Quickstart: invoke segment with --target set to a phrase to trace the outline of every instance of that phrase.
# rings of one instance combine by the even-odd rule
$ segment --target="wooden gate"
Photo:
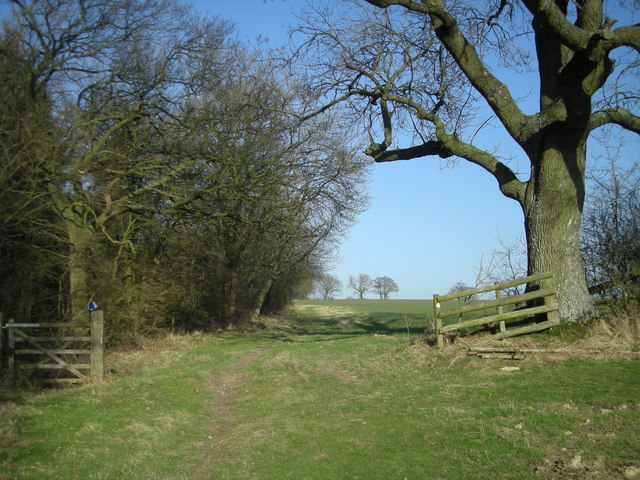
[[[7,369],[10,377],[14,380],[19,370],[37,370],[50,373],[42,380],[47,383],[78,383],[90,380],[102,380],[104,372],[104,329],[103,312],[98,310],[90,313],[90,322],[86,324],[74,324],[66,322],[19,323],[11,320],[4,325],[0,316],[0,331],[7,335],[0,335],[0,350],[6,344]],[[6,342],[1,341],[5,338]]]
[[[438,347],[442,347],[444,343],[444,334],[448,332],[493,324],[499,325],[500,331],[492,336],[501,339],[548,329],[560,324],[557,312],[556,291],[552,273],[543,273],[475,289],[444,295],[434,294],[433,299],[435,322],[435,329]],[[490,291],[495,291],[496,300],[488,301],[480,301],[444,311],[442,311],[443,302],[454,299],[467,298]],[[510,288],[526,284],[538,284],[539,288],[530,292],[508,297],[501,297],[501,291]],[[547,320],[538,323],[534,323],[510,329],[506,328],[508,323],[517,322],[529,318],[534,319],[541,314],[546,314]],[[504,313],[502,308],[528,302],[538,299],[542,300],[542,305],[515,309]],[[478,318],[462,320],[462,315],[494,308],[496,313],[488,314],[483,314]],[[460,320],[456,323],[443,324],[443,317],[458,316]]]

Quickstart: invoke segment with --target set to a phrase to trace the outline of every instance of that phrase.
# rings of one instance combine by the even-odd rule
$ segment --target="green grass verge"
[[[401,334],[410,331],[412,335],[424,333],[426,329],[433,329],[434,310],[432,300],[407,300],[389,299],[385,300],[369,299],[342,299],[338,300],[296,300],[296,306],[313,308],[329,309],[336,313],[343,312],[350,312],[360,317],[369,328],[376,331],[385,330],[389,333]],[[495,307],[491,309],[479,310],[458,315],[443,318],[443,324],[445,325],[490,315],[496,313]],[[444,303],[441,308],[443,312],[458,308],[465,304],[455,300],[451,300]],[[504,311],[508,311],[514,307],[508,305]],[[474,302],[483,302],[483,300],[474,300]],[[473,327],[472,331],[478,329]]]
[[[433,320],[433,302],[429,300],[398,300],[394,299],[380,300],[365,299],[367,300],[351,299],[347,300],[299,300],[295,302],[296,306],[306,309],[311,313],[311,317],[328,315],[332,318],[339,317],[343,320],[341,327],[344,328],[344,320],[356,321],[356,326],[361,330],[371,333],[401,334],[422,335]]]
[[[112,367],[118,371],[101,384],[39,393],[19,393],[4,388],[0,394],[0,479],[346,479],[447,479],[622,478],[627,467],[640,467],[640,404],[640,362],[619,360],[599,361],[584,359],[546,361],[535,359],[517,363],[520,371],[502,371],[509,361],[476,359],[451,351],[441,352],[419,344],[409,345],[402,329],[404,313],[382,312],[345,310],[318,317],[325,304],[268,321],[263,329],[251,332],[230,332],[214,336],[171,337],[161,348],[112,357]]]
[[[356,299],[341,300],[296,300],[294,304],[303,306],[308,305],[347,308],[359,313],[390,313],[398,315],[408,314],[419,315],[433,314],[433,302],[430,300],[407,300],[389,299],[385,300],[369,299],[362,300]]]

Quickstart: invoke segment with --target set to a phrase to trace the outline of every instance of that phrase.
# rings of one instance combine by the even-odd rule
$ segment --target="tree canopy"
[[[640,133],[637,88],[640,26],[629,24],[630,14],[616,20],[613,16],[624,12],[625,2],[605,3],[601,0],[490,2],[423,0],[368,0],[343,2],[334,9],[320,4],[312,5],[301,20],[294,52],[311,91],[322,91],[321,104],[298,114],[308,119],[332,109],[341,109],[371,142],[365,152],[378,163],[427,157],[469,161],[494,177],[501,193],[519,203],[523,213],[528,250],[528,274],[554,272],[562,319],[574,320],[592,308],[580,255],[579,236],[585,193],[587,141],[594,130],[610,124],[635,134]],[[528,173],[519,172],[509,158],[502,157],[499,145],[487,146],[478,141],[479,131],[499,126],[528,161]],[[530,98],[517,98],[512,91],[522,79],[532,80]],[[531,96],[537,96],[535,111],[529,114]]]
[[[391,278],[387,276],[383,276],[381,277],[376,277],[373,281],[372,285],[372,289],[375,293],[379,295],[380,299],[388,299],[390,294],[398,292],[399,288],[396,282]]]
[[[1,90],[8,101],[1,107],[2,167],[0,250],[2,287],[0,310],[9,316],[26,316],[35,311],[82,321],[90,298],[109,310],[111,338],[127,340],[160,326],[207,329],[250,321],[262,310],[275,310],[287,304],[298,284],[314,277],[332,254],[332,247],[365,206],[366,160],[353,136],[345,135],[339,118],[330,116],[302,124],[283,112],[310,101],[293,79],[262,54],[234,40],[232,24],[218,18],[205,18],[174,2],[162,0],[58,0],[51,2],[16,0],[12,3],[0,38]]]

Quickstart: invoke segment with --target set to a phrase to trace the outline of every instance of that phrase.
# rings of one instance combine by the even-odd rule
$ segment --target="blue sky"
[[[354,295],[346,287],[348,276],[364,273],[374,277],[386,275],[394,279],[400,288],[395,298],[419,299],[432,297],[434,293],[446,293],[457,281],[473,285],[481,259],[488,260],[501,238],[508,241],[523,234],[523,215],[517,203],[501,195],[493,177],[477,166],[462,162],[453,168],[443,168],[439,159],[424,158],[373,166],[370,186],[371,204],[344,240],[333,272],[345,285],[340,298]],[[193,0],[192,4],[202,11],[232,20],[236,24],[239,40],[254,41],[258,36],[267,37],[270,45],[275,47],[287,41],[287,25],[296,21],[292,12],[303,6],[302,0]],[[504,154],[520,155],[517,167],[525,172],[528,162],[521,152],[509,146],[506,139],[502,141]],[[636,162],[640,144],[636,135],[627,139],[626,154]],[[529,82],[518,80],[517,84],[521,91],[513,93],[516,97],[530,92]],[[486,142],[494,144],[500,133],[486,131]]]

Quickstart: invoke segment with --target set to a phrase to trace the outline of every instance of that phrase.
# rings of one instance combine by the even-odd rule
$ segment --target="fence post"
[[[504,333],[506,330],[506,325],[503,319],[502,321],[499,321],[499,328],[500,332]],[[498,301],[502,298],[502,294],[501,290],[498,286],[495,291],[495,297]],[[498,315],[502,314],[504,310],[502,305],[498,305],[496,308],[496,312]],[[497,286],[499,282],[495,282],[494,285]]]
[[[549,277],[541,280],[540,284],[542,288],[548,288],[556,292],[555,287],[554,276]],[[547,320],[559,323],[558,312],[556,309],[551,311],[547,312]],[[555,294],[543,298],[544,305],[549,305],[556,302],[556,295]]]
[[[495,291],[495,296],[496,300],[500,300],[502,296],[501,293],[502,293],[500,288],[498,286]],[[503,312],[503,307],[502,305],[498,305],[496,308],[496,313],[498,314],[502,314]],[[499,283],[497,282],[493,284],[496,285]]]
[[[441,332],[442,324],[442,320],[440,316],[440,310],[441,306],[439,302],[439,295],[435,294],[433,296],[434,318],[435,330],[438,349],[443,347],[443,335]]]
[[[94,381],[97,380],[102,380],[104,376],[104,315],[102,310],[95,310],[90,313],[91,317],[91,375]]]

